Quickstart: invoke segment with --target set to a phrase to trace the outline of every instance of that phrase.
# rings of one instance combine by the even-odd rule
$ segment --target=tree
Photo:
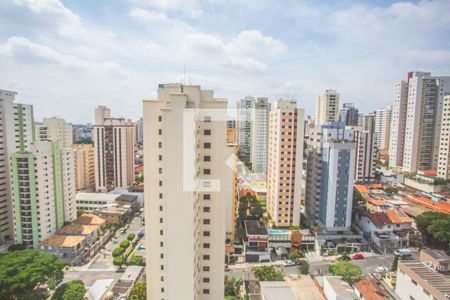
[[[128,264],[131,265],[143,265],[143,261],[142,258],[134,255],[132,255],[128,260]]]
[[[25,249],[16,251],[0,256],[0,299],[4,300],[15,299],[37,299],[46,298],[45,294],[46,292],[44,288],[46,284],[51,289],[62,281],[64,275],[63,270],[65,263],[53,255],[33,249]]]
[[[366,201],[360,192],[355,188],[353,190],[353,209],[357,209],[357,208],[361,209],[365,209],[366,207]]]
[[[128,298],[128,300],[147,300],[147,296],[146,281],[145,279],[138,281],[133,287]]]
[[[77,217],[79,217],[83,214],[87,212],[83,209],[78,209],[77,212]]]
[[[398,255],[395,255],[394,260],[391,267],[391,271],[396,272],[398,267],[398,262],[400,258]]]
[[[362,279],[363,275],[359,267],[352,264],[346,261],[341,261],[337,263],[329,266],[329,271],[333,274],[342,277],[344,281],[349,282],[347,283],[351,284],[355,281]]]
[[[439,248],[449,249],[450,237],[450,215],[437,212],[429,211],[425,212],[416,218],[416,222],[418,230],[420,231],[427,245]]]
[[[9,246],[7,250],[11,252],[14,251],[20,250],[24,250],[26,249],[26,245],[22,244],[16,244]]]
[[[83,300],[85,295],[86,291],[83,281],[79,280],[73,280],[59,286],[52,297],[51,300]]]
[[[128,239],[131,243],[132,239],[133,241],[136,235],[132,233],[131,233],[127,236],[127,241]]]
[[[237,277],[231,276],[225,276],[225,296],[235,297],[239,297],[240,295],[240,290],[242,283],[243,285],[243,280]]]
[[[399,190],[397,188],[391,187],[387,187],[383,190],[387,193],[390,194],[397,194]]]
[[[119,257],[115,257],[113,260],[113,264],[116,266],[122,267],[120,266],[122,266],[124,262],[124,258],[121,256],[117,256]]]
[[[277,270],[274,266],[261,266],[257,267],[251,268],[256,278],[260,281],[284,281],[284,277],[282,272]]]
[[[115,257],[116,257],[120,256],[123,252],[123,248],[115,248],[112,252],[112,256]]]
[[[299,266],[298,266],[300,274],[304,274],[305,275],[309,274],[309,263],[305,260],[301,260]]]
[[[120,243],[119,247],[120,245],[120,247],[125,249],[129,247],[130,243],[128,240],[124,240]]]

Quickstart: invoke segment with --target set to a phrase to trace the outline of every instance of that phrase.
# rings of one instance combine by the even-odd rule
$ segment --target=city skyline
[[[230,107],[247,95],[268,97],[272,103],[280,98],[297,100],[309,116],[313,114],[315,100],[323,89],[336,89],[341,95],[341,103],[352,102],[364,113],[391,104],[394,94],[393,83],[406,72],[418,70],[428,71],[438,76],[450,73],[450,54],[448,41],[441,39],[449,33],[449,21],[445,14],[448,1],[390,2],[385,1],[376,3],[345,1],[323,4],[285,2],[251,1],[244,4],[234,1],[118,1],[106,4],[48,0],[39,4],[23,1],[6,1],[0,4],[0,61],[5,71],[0,76],[4,89],[19,91],[18,100],[24,103],[38,105],[36,120],[55,115],[60,116],[70,122],[92,122],[91,114],[86,113],[99,104],[108,104],[113,111],[135,119],[141,117],[141,98],[155,97],[154,88],[159,83],[183,81],[215,90],[218,96],[230,98]],[[285,10],[287,4],[293,9]]]

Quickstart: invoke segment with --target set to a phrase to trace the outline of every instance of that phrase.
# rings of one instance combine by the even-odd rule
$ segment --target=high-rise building
[[[160,84],[158,90],[158,100],[144,100],[144,142],[145,196],[145,212],[147,243],[146,259],[147,263],[147,276],[153,279],[147,281],[148,299],[222,299],[224,294],[225,214],[229,193],[222,190],[227,186],[227,132],[227,100],[214,98],[213,91],[205,90],[195,85],[169,84]]]
[[[75,182],[74,174],[73,155],[71,148],[61,148],[58,141],[52,142],[43,142],[39,141],[28,151],[19,151],[11,154],[11,168],[12,194],[15,230],[15,243],[37,247],[41,241],[55,233],[57,229],[63,226],[65,222],[70,222],[76,218]]]
[[[339,121],[342,122],[347,126],[358,126],[359,120],[359,112],[357,108],[355,108],[353,103],[344,103],[342,108],[339,112]]]
[[[441,132],[439,153],[437,171],[437,176],[441,178],[449,180],[450,178],[450,94],[444,97],[442,118],[441,123]]]
[[[329,123],[317,126],[312,131],[307,144],[307,163],[305,201],[305,206],[307,215],[314,223],[318,224],[326,231],[341,231],[348,230],[351,224],[353,193],[353,183],[355,171],[355,160],[356,144],[354,140],[354,130],[350,128],[346,128],[343,123]]]
[[[97,191],[110,191],[116,188],[127,188],[134,182],[134,143],[135,139],[134,126],[130,120],[126,120],[122,118],[111,118],[109,109],[104,106],[98,106],[95,112],[95,119],[96,123],[93,128],[93,138],[95,153],[94,157],[95,167],[95,185]]]
[[[389,149],[390,131],[392,112],[391,106],[387,106],[386,108],[375,110],[375,133],[377,133],[377,141],[376,143],[378,150],[384,151]]]
[[[327,122],[335,122],[339,121],[339,94],[334,90],[324,90],[318,97],[316,105],[316,111],[315,124],[320,125]]]
[[[135,144],[138,145],[142,144],[143,142],[143,121],[141,117],[135,124]]]
[[[363,131],[366,131],[375,132],[375,130],[376,118],[375,113],[371,113],[364,115],[362,121],[362,127]]]
[[[364,131],[359,127],[354,127],[354,139],[356,143],[356,148],[355,177],[355,181],[361,183],[370,182],[375,180],[375,176],[377,155],[377,148],[376,144],[377,138],[377,133],[369,131]]]
[[[400,160],[403,172],[414,173],[418,170],[436,169],[438,160],[439,148],[441,133],[441,124],[443,108],[444,96],[450,93],[450,77],[438,76],[431,76],[431,73],[425,72],[409,72],[407,82],[401,82],[396,87],[396,94],[394,97],[392,121],[393,127],[391,131],[390,154],[392,158],[390,162],[390,167],[396,167]],[[403,157],[398,159],[399,151],[401,151],[403,146]],[[404,142],[398,141],[404,133]]]
[[[17,151],[27,151],[33,146],[35,131],[33,113],[33,107],[29,105],[14,103],[16,92],[4,90],[0,90],[0,174],[3,176],[0,176],[0,244],[14,241],[14,234],[13,211],[11,197],[11,181],[10,158],[13,153]]]
[[[38,123],[36,127],[37,131],[37,136],[38,140],[43,141],[59,141],[62,148],[70,148],[73,142],[73,133],[72,126],[66,123],[64,119],[55,117],[50,118],[44,118],[42,123]]]
[[[92,144],[73,144],[72,147],[74,154],[74,165],[76,189],[76,191],[87,190],[91,190],[95,188],[95,172],[94,153],[94,149]]]
[[[280,226],[299,226],[300,222],[301,192],[302,182],[302,174],[304,127],[304,110],[297,107],[296,101],[282,100],[278,100],[275,104],[274,108],[270,113],[269,124],[268,166],[267,183],[267,209],[271,216],[274,223]]]
[[[252,96],[247,96],[238,102],[238,119],[239,141],[239,156],[243,158],[250,158],[251,138],[251,132],[252,124],[251,111],[253,103],[255,100]]]
[[[252,121],[251,132],[251,146],[250,150],[252,167],[252,171],[255,173],[265,173],[267,169],[267,154],[268,132],[269,114],[271,106],[267,98],[259,97],[252,103],[251,116]]]

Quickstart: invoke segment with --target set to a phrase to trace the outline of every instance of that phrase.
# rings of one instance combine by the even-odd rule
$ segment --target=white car
[[[295,261],[289,260],[288,260],[284,262],[284,266],[287,267],[295,266],[296,265]]]
[[[406,248],[402,249],[398,249],[394,251],[394,254],[397,256],[403,256],[401,257],[407,256],[411,256],[412,254],[411,250]]]
[[[386,267],[382,266],[379,266],[375,268],[375,271],[378,273],[385,273],[389,271]]]

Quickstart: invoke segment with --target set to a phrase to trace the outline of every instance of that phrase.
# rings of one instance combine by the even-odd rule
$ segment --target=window
[[[203,197],[204,200],[210,200],[211,199],[211,195],[209,194],[204,194]]]
[[[162,129],[158,129],[158,134],[161,135],[162,135]]]
[[[210,207],[203,207],[203,212],[210,212]]]
[[[159,186],[162,186],[162,181],[160,179],[159,183]]]
[[[211,147],[211,143],[204,143],[204,149],[210,149]]]
[[[162,168],[159,168],[159,174],[162,174]]]
[[[203,278],[203,280],[204,283],[209,283],[210,281],[211,280],[207,277]]]
[[[161,192],[159,195],[159,199],[162,199],[163,198],[163,194]]]
[[[203,248],[209,249],[210,248],[210,244],[208,243],[203,243]]]
[[[162,252],[160,255],[161,260],[162,259],[164,258],[164,254]]]
[[[211,116],[204,116],[204,122],[211,122]]]
[[[206,136],[210,136],[211,134],[211,130],[209,129],[205,129],[204,132],[205,137]]]
[[[159,161],[162,161],[162,155],[159,155]]]
[[[208,289],[203,289],[203,294],[209,294],[210,292],[210,290]]]
[[[211,174],[211,170],[209,169],[204,169],[203,172],[204,175],[210,175]]]
[[[204,231],[203,234],[203,236],[209,237],[210,235],[210,231]]]
[[[160,230],[160,235],[163,235],[163,230]]]
[[[210,271],[210,267],[208,266],[203,266],[203,271],[208,272]]]
[[[203,255],[203,260],[210,260],[210,255]]]
[[[164,276],[161,276],[161,282],[165,281],[164,280]]]
[[[159,208],[160,211],[163,211],[163,206],[160,205]]]
[[[159,142],[158,144],[159,148],[162,148],[162,142]]]
[[[164,293],[164,288],[161,288],[161,293]]]
[[[209,156],[204,156],[204,159],[203,160],[207,162],[211,161],[211,156],[207,155]]]
[[[164,265],[162,265],[160,266],[161,270],[164,270]]]
[[[162,242],[160,242],[160,247],[163,247],[164,245],[164,243]]]
[[[163,218],[160,218],[160,223],[163,223]]]
[[[210,219],[204,219],[203,222],[204,225],[209,225],[210,223]]]
[[[158,116],[158,121],[161,122],[162,120],[162,116]]]

